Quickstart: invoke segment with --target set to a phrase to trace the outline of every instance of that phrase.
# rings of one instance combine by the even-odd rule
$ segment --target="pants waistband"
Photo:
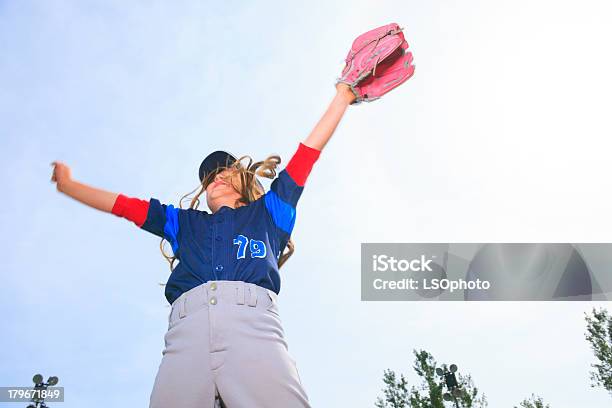
[[[180,295],[172,304],[172,308],[169,317],[169,323],[181,319],[198,310],[204,307],[213,307],[225,304],[233,304],[244,305],[250,307],[268,309],[277,302],[277,294],[269,289],[259,286],[255,284],[242,281],[230,281],[221,280],[217,281],[209,281],[193,288]]]

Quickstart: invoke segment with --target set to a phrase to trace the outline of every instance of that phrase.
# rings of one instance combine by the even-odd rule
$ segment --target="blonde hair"
[[[276,169],[281,162],[280,156],[276,155],[271,155],[264,160],[253,163],[252,157],[244,155],[240,158],[230,165],[225,167],[221,167],[207,175],[198,187],[181,197],[179,207],[183,209],[183,201],[189,201],[189,209],[197,209],[200,204],[200,196],[205,192],[206,188],[215,178],[218,173],[227,168],[233,172],[229,178],[231,183],[234,188],[241,196],[235,201],[235,207],[247,205],[262,197],[265,193],[262,187],[257,183],[256,176],[272,179],[276,177]],[[278,268],[282,267],[295,250],[295,244],[290,237],[286,246],[278,260]],[[174,264],[177,258],[174,254],[168,255],[164,250],[164,243],[168,241],[164,237],[160,243],[160,250],[165,259],[169,262],[170,270],[174,271]],[[190,195],[199,189],[198,193],[190,199]],[[246,159],[249,159],[246,165],[241,162]],[[241,183],[235,182],[238,177]],[[163,286],[166,284],[159,284]]]

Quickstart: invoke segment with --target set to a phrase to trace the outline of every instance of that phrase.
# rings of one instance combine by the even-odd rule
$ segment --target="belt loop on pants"
[[[236,304],[240,305],[244,305],[245,303],[245,284],[240,284],[235,286],[236,300]]]
[[[251,283],[241,282],[237,282],[235,288],[236,304],[241,305],[247,304],[248,306],[255,307],[257,303],[257,294],[256,285]]]
[[[247,284],[249,291],[248,305],[252,307],[255,307],[257,303],[257,294],[256,285],[251,283]]]

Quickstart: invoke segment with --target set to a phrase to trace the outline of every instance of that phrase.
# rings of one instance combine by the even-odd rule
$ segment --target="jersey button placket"
[[[223,272],[224,268],[223,261],[224,257],[223,244],[223,239],[222,235],[223,231],[223,223],[225,218],[224,215],[219,215],[215,221],[213,229],[213,233],[215,237],[214,249],[213,266],[218,280],[225,280]]]

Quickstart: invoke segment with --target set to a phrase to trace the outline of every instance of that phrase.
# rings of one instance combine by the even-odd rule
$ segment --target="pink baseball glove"
[[[335,82],[348,84],[356,97],[353,104],[357,104],[363,101],[370,102],[375,100],[405,82],[413,75],[415,67],[412,63],[413,59],[412,54],[408,49],[408,44],[404,38],[401,28],[396,23],[393,23],[371,30],[359,36],[355,39],[345,60],[346,64],[339,79]]]

